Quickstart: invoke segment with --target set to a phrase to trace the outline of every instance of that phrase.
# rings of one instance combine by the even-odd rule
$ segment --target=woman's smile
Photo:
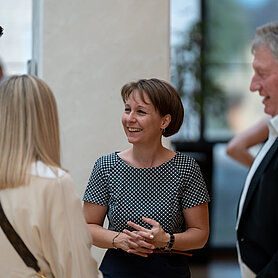
[[[138,128],[133,128],[129,127],[127,128],[129,132],[139,132],[143,130]]]

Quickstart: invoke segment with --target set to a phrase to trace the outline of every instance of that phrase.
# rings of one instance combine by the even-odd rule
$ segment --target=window
[[[0,56],[1,64],[3,64],[4,70],[4,75],[27,73],[27,62],[31,57],[32,12],[32,0],[8,0],[0,0],[1,7],[0,12],[0,24],[4,29],[4,33],[0,40]]]
[[[187,153],[195,158],[200,165],[205,179],[212,196],[211,209],[211,229],[210,246],[214,248],[235,248],[235,223],[237,206],[241,190],[244,184],[248,169],[228,157],[225,152],[227,141],[235,134],[240,132],[260,120],[264,115],[260,95],[249,93],[249,86],[253,72],[252,65],[251,42],[257,26],[276,20],[277,16],[278,4],[277,0],[191,0],[185,1],[171,0],[171,82],[181,94],[185,110],[185,116],[184,123],[179,133],[171,138],[174,149]]]

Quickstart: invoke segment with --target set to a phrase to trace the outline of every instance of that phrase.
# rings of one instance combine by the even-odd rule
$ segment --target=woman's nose
[[[132,122],[136,121],[136,120],[135,116],[133,112],[130,112],[128,116],[128,121],[130,122]]]

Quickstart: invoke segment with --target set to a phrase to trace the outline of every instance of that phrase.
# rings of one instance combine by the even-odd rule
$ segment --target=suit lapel
[[[259,183],[259,179],[260,179],[264,171],[270,162],[272,158],[277,151],[278,147],[278,138],[277,138],[267,153],[254,174],[250,183],[250,185],[246,197],[241,215],[241,219],[242,218],[250,201],[251,200],[256,188],[257,187]]]

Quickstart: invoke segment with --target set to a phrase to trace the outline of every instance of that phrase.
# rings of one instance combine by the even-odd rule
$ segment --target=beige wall
[[[141,78],[155,77],[169,80],[169,0],[58,0],[34,0],[34,46],[33,57],[38,67],[38,74],[50,85],[56,97],[58,104],[61,127],[62,158],[63,166],[71,171],[78,193],[82,196],[92,167],[94,162],[99,156],[128,147],[125,136],[122,130],[120,118],[123,108],[120,96],[120,89],[124,83]],[[103,252],[98,252],[96,256],[99,261]]]

